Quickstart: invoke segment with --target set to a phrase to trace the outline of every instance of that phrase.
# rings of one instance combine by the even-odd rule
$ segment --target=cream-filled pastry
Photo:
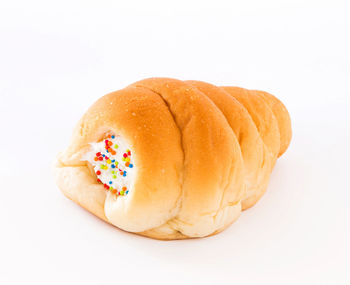
[[[125,88],[103,96],[92,105],[77,124],[68,148],[58,156],[55,168],[56,183],[66,196],[105,221],[123,230],[158,239],[180,239],[209,236],[221,232],[236,220],[242,211],[254,205],[265,193],[271,172],[277,160],[287,149],[291,140],[291,122],[287,109],[277,98],[266,92],[234,87],[220,87],[198,81],[184,81],[168,78],[149,78],[135,83]]]

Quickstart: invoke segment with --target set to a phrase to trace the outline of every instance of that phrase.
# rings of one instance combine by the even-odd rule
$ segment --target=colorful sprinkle
[[[108,137],[99,145],[98,152],[93,153],[93,157],[91,158],[91,162],[94,168],[95,172],[97,176],[97,182],[102,184],[105,189],[109,191],[113,194],[117,196],[124,196],[128,194],[129,190],[127,189],[128,181],[125,177],[129,175],[126,169],[133,168],[133,166],[130,149],[124,149],[124,143],[119,143],[118,136],[112,135],[108,135]],[[121,151],[117,151],[118,148]],[[120,187],[120,190],[116,189]],[[123,163],[119,162],[123,161]]]

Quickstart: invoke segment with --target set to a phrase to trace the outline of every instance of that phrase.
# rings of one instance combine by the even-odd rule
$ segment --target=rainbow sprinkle
[[[103,148],[102,152],[100,147],[98,152],[94,153],[93,161],[91,161],[94,167],[95,172],[97,176],[97,181],[102,184],[107,191],[116,196],[124,196],[128,194],[129,190],[127,187],[127,181],[125,180],[131,170],[134,166],[132,160],[131,152],[130,149],[124,149],[118,145],[118,136],[113,135],[109,135],[106,139],[100,143],[95,144],[101,146],[99,145],[103,144]]]

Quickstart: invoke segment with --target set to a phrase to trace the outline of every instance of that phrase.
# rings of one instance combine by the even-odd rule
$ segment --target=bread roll
[[[237,219],[242,211],[254,205],[265,192],[272,169],[278,157],[284,153],[291,141],[291,125],[289,115],[283,104],[273,96],[265,92],[248,90],[235,87],[219,87],[199,81],[183,81],[167,78],[149,78],[135,83],[121,90],[105,95],[92,105],[78,123],[73,132],[71,142],[67,149],[58,156],[55,166],[55,176],[57,184],[66,196],[97,216],[123,230],[158,239],[179,239],[208,236],[220,232]]]

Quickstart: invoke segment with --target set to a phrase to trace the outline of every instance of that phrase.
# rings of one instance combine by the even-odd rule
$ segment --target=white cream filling
[[[82,160],[90,162],[93,167],[98,179],[110,193],[119,196],[123,196],[127,195],[132,187],[132,184],[134,180],[135,172],[135,167],[133,157],[133,152],[122,137],[117,135],[110,135],[109,137],[98,143],[90,143],[90,151],[85,154]]]

